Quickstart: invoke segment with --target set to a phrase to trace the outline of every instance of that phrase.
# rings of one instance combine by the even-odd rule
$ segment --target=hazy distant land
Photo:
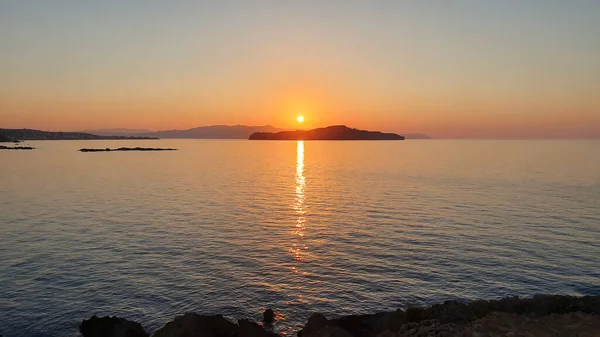
[[[324,128],[319,128],[311,130],[282,131],[277,133],[259,132],[253,134],[248,138],[251,140],[404,140],[404,137],[394,133],[384,133],[377,131],[370,131],[351,128],[344,125],[337,125]]]
[[[16,143],[19,141],[15,139],[9,137],[1,132],[1,128],[0,130],[0,143],[5,142],[12,142]]]
[[[119,139],[123,140],[132,139],[158,139],[154,137],[144,136],[105,136],[79,132],[55,132],[27,129],[0,129],[0,138],[9,139],[9,141],[20,140],[104,140]]]
[[[155,131],[136,129],[110,129],[86,130],[88,133],[109,136],[138,136],[162,138],[195,139],[247,139],[252,134],[256,132],[277,132],[285,130],[270,125],[260,126],[232,125],[213,125],[211,126],[204,126],[183,130],[169,130]]]
[[[144,129],[136,129],[118,128],[113,129],[88,129],[77,132],[87,133],[96,135],[107,136],[138,136],[144,134],[149,134],[153,132],[152,130]]]
[[[145,129],[128,129],[124,128],[110,129],[95,129],[72,132],[55,132],[30,129],[0,129],[0,142],[17,142],[25,140],[132,140],[159,139],[163,138],[172,139],[265,139],[259,137],[268,137],[268,139],[299,139],[315,140],[319,139],[328,140],[338,139],[353,140],[390,140],[413,139],[433,139],[429,136],[424,134],[406,134],[402,135],[391,133],[374,132],[348,128],[344,126],[336,126],[311,130],[299,130],[293,131],[274,127],[270,125],[260,126],[234,125],[215,125],[211,126],[205,126],[184,130],[173,130],[153,131]],[[277,134],[277,136],[266,136],[266,134]]]
[[[404,139],[423,140],[433,139],[433,138],[427,135],[423,134],[401,134],[406,138]]]

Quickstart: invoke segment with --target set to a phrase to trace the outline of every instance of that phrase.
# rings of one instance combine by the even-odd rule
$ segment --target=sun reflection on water
[[[304,175],[304,141],[297,141],[296,179],[295,202],[292,208],[296,211],[297,218],[293,234],[297,238],[290,249],[290,252],[294,254],[294,259],[297,261],[305,261],[307,256],[306,252],[308,248],[304,242],[306,218],[305,195],[306,179]],[[292,270],[298,274],[298,269],[294,267]]]

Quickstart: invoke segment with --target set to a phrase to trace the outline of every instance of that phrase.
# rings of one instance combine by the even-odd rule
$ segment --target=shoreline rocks
[[[319,313],[313,313],[302,330],[298,331],[298,337],[390,337],[427,336],[547,336],[551,333],[556,336],[597,336],[592,333],[600,333],[600,296],[585,296],[581,297],[558,295],[537,295],[530,298],[509,297],[498,300],[480,300],[469,302],[447,301],[427,307],[413,307],[401,310],[362,315],[352,315],[329,319]],[[243,319],[234,324],[220,315],[208,316],[188,313],[176,318],[154,333],[153,337],[176,337],[199,336],[222,337],[274,337],[281,336],[264,328],[260,324]],[[138,323],[115,317],[107,317],[99,318],[94,316],[89,320],[84,320],[79,329],[84,337],[140,337],[149,336]],[[265,323],[271,317],[275,318],[274,311],[263,313]]]
[[[115,317],[108,317],[108,316],[100,318],[94,315],[88,320],[84,320],[79,327],[79,330],[82,335],[88,337],[103,337],[107,336],[124,337],[149,337],[148,333],[145,332],[141,324],[121,318]]]

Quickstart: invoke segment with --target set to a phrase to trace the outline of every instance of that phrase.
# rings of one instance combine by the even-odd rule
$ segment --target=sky
[[[29,128],[66,131],[103,128],[185,129],[205,125],[221,124],[272,125],[284,128],[309,128],[340,124],[365,129],[404,133],[424,133],[439,138],[600,138],[600,0],[492,0],[364,1],[345,0],[311,1],[274,0],[204,1],[107,0],[101,1],[61,0],[0,0],[0,128]],[[302,126],[296,122],[297,114],[306,117]]]

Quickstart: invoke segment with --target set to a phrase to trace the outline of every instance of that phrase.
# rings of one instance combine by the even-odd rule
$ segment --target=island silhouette
[[[383,133],[379,131],[370,131],[351,128],[344,125],[336,125],[323,128],[319,128],[310,130],[283,131],[274,133],[266,132],[257,132],[252,134],[249,138],[249,140],[404,140],[406,137],[393,133]]]

